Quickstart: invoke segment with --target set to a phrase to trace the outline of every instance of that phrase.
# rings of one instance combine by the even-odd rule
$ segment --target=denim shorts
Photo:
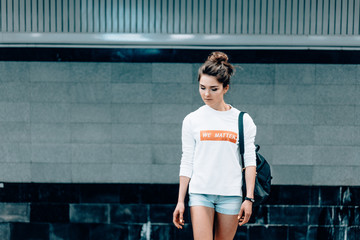
[[[216,212],[223,214],[232,215],[236,215],[239,213],[241,206],[242,201],[242,197],[238,196],[230,196],[214,195],[204,194],[190,193],[189,196],[189,206],[203,206],[207,207],[214,208]]]

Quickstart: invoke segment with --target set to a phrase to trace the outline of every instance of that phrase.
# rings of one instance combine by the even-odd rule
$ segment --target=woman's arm
[[[173,214],[173,222],[176,227],[182,229],[183,224],[184,226],[184,222],[183,215],[185,210],[185,206],[184,202],[186,194],[190,179],[189,177],[181,176],[180,177],[179,189],[178,202]]]
[[[245,171],[246,191],[246,197],[250,198],[254,198],[254,192],[256,173],[256,167],[254,166],[248,166],[250,167],[246,167]],[[248,200],[246,200],[242,203],[238,218],[239,220],[239,226],[246,224],[249,220],[251,216],[252,212],[252,207],[253,203]]]
[[[248,114],[244,114],[244,144],[245,150],[244,157],[245,171],[246,193],[246,197],[250,198],[254,198],[254,193],[256,173],[256,155],[255,146],[256,126],[251,118]],[[238,219],[239,217],[239,225],[241,226],[247,223],[251,217],[252,211],[252,207],[253,203],[249,200],[245,200],[242,204],[239,214]]]

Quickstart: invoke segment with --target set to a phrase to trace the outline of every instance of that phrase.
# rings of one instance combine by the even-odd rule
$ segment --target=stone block
[[[277,105],[273,107],[273,121],[271,121],[275,124],[304,124],[313,125],[314,117],[314,110],[313,106],[303,106],[289,105],[285,105],[281,106]]]
[[[56,222],[68,223],[69,221],[69,204],[49,203],[31,203],[30,208],[31,209],[30,213],[30,220],[32,223],[39,222],[53,223]]]
[[[356,187],[342,187],[341,192],[341,197],[340,195],[341,203],[342,205],[351,206],[359,206],[360,204],[360,188]],[[360,219],[357,220],[360,221]]]
[[[147,144],[151,142],[152,136],[151,137],[153,125],[149,124],[112,124],[112,143],[133,144]]]
[[[150,144],[113,144],[112,146],[111,157],[111,161],[114,163],[121,163],[140,164],[142,163],[147,164],[151,164],[153,156],[152,158],[153,153],[152,148]]]
[[[69,224],[61,223],[54,223],[50,224],[49,236],[49,240],[68,240],[89,239],[90,233],[90,229],[91,225],[78,223],[80,224],[73,223]]]
[[[73,163],[71,166],[71,176],[72,182],[79,183],[108,183],[112,182],[112,178],[113,166],[109,163]]]
[[[121,183],[151,183],[152,175],[152,165],[150,164],[112,164],[111,174],[113,183],[114,182]]]
[[[186,115],[190,113],[192,109],[192,105],[188,104],[154,104],[152,107],[152,122],[155,123],[182,123],[182,122]]]
[[[176,204],[176,203],[178,196],[179,191],[178,186],[178,181],[174,184],[170,184],[166,183],[160,184],[146,184],[140,185],[139,189],[134,189],[130,191],[137,191],[138,197],[135,202],[139,202],[149,204],[166,204],[164,205],[172,204]],[[188,207],[187,209],[185,209],[186,214],[190,215],[190,212]],[[188,195],[186,195],[185,197],[185,201],[187,204],[188,200]],[[160,197],[155,197],[157,196],[162,196]]]
[[[178,183],[179,181],[179,164],[154,164],[151,166],[152,170],[151,182],[154,183]]]
[[[71,139],[73,143],[110,143],[111,141],[112,131],[111,133],[112,127],[110,123],[72,123],[71,126]]]
[[[113,83],[111,89],[112,104],[113,103],[129,103],[133,104],[138,103],[152,103],[153,97],[152,89],[152,85],[151,84],[143,83]]]
[[[33,123],[35,124],[31,124],[31,139],[32,143],[70,143],[71,135],[70,136],[71,133],[69,124],[65,123]]]
[[[319,205],[324,206],[336,206],[341,205],[341,193],[342,187],[336,186],[323,186],[318,189],[319,195]]]
[[[30,104],[28,103],[19,103],[3,102],[5,103],[0,103],[0,121],[9,122],[29,122],[30,118]]]
[[[111,63],[99,62],[70,62],[69,65],[69,71],[70,73],[69,80],[73,82],[87,82],[85,83],[94,82],[110,82],[111,80]]]
[[[36,163],[70,163],[72,159],[71,156],[71,145],[69,144],[35,144],[35,143],[31,145],[31,162]]]
[[[273,149],[273,156],[271,160],[271,163],[275,165],[313,165],[313,146],[274,146]]]
[[[111,121],[111,105],[109,104],[72,104],[70,108],[70,122],[85,123],[110,123]]]
[[[360,129],[359,127],[345,126],[315,126],[314,129],[315,144],[317,145],[340,146],[355,146],[359,144],[360,142]]]
[[[320,85],[327,85],[331,84],[340,85],[349,85],[356,84],[357,82],[357,65],[347,64],[349,65],[341,64],[317,64],[316,67],[316,83]]]
[[[305,64],[276,64],[275,67],[275,83],[278,84],[303,85],[306,84],[314,84],[315,82],[315,65]]]
[[[1,73],[0,78],[0,82],[17,82],[15,81],[24,82],[28,82],[30,81],[29,74],[29,64],[30,63],[26,62],[1,61],[0,64],[0,71]]]
[[[90,228],[90,231],[89,240],[96,240],[100,239],[104,240],[123,239],[128,239],[129,231],[129,229],[127,225],[123,225],[103,224],[98,224],[93,227]]]
[[[334,225],[334,209],[333,207],[325,206],[309,206],[308,215],[309,215],[308,219],[308,223],[311,225],[318,225],[322,226],[327,225]]]
[[[318,144],[315,137],[315,143],[314,140],[314,135],[316,135],[316,133],[314,133],[315,128],[311,125],[274,125],[273,136],[274,139],[276,139],[275,144],[278,145],[307,145]]]
[[[25,143],[30,142],[30,125],[27,123],[6,122],[0,122],[0,142],[7,143]]]
[[[0,82],[0,101],[5,102],[28,102],[30,99],[30,93],[31,86],[30,88],[30,83],[26,82]]]
[[[273,113],[274,113],[273,108],[275,106],[269,105],[261,105],[243,104],[239,104],[241,105],[232,106],[234,107],[241,111],[247,112],[252,118],[255,124],[262,124],[266,125],[269,124],[273,124],[273,118],[274,120]]]
[[[65,123],[70,121],[70,104],[64,103],[31,103],[31,123]]]
[[[268,206],[262,205],[258,206],[254,206],[253,208],[253,211],[249,221],[250,225],[251,223],[260,224],[268,224],[269,222],[269,215]]]
[[[272,184],[277,184],[298,185],[304,185],[319,184],[315,181],[313,181],[313,166],[293,165],[275,165],[273,163],[271,167],[273,179],[272,180]]]
[[[289,105],[287,104],[299,105],[306,104],[310,105],[315,103],[315,94],[316,90],[314,86],[312,85],[275,85],[274,90],[275,105],[276,104]]]
[[[107,204],[70,204],[70,222],[73,223],[109,223],[110,215],[110,206]]]
[[[360,227],[358,226],[350,226],[352,227],[348,227],[348,234],[347,232],[348,239],[359,239],[360,237]]]
[[[295,225],[302,224],[306,224],[308,220],[308,207],[306,206],[270,206],[268,207],[269,217],[269,222],[272,224],[290,224]]]
[[[193,63],[192,66],[192,83],[196,83],[194,84],[198,85],[198,71],[200,67],[201,67],[203,63]],[[203,59],[206,60],[206,59],[207,58]]]
[[[28,63],[30,67],[30,80],[33,82],[67,82],[71,81],[71,75],[69,69],[69,67],[71,63],[67,62],[32,62]]]
[[[226,95],[226,97],[225,97],[231,105],[235,106],[238,104],[247,104],[272,105],[274,102],[274,85],[262,85],[258,84],[254,85],[246,84],[240,84],[242,85],[237,85],[232,87]]]
[[[0,203],[0,222],[30,222],[30,204],[28,203]]]
[[[60,182],[67,183],[71,182],[72,178],[72,165],[67,163],[31,163],[31,181],[34,182]]]
[[[151,63],[111,63],[111,82],[114,83],[151,83],[152,79],[152,76],[153,68]]]
[[[191,86],[192,89],[191,90],[192,95],[191,96],[189,92],[187,95],[187,96],[192,97],[192,104],[200,107],[200,106],[204,105],[204,103],[200,95],[199,90],[199,85],[200,84],[196,83]],[[228,99],[229,91],[224,97],[226,103],[228,103]]]
[[[346,227],[322,226],[309,226],[309,228],[307,234],[307,239],[346,239]]]
[[[360,152],[359,151],[358,147],[354,146],[314,146],[312,156],[313,154],[313,161],[315,165],[333,165],[356,166],[360,166],[360,163],[358,157]]]
[[[112,91],[110,83],[75,83],[70,85],[70,98],[71,102],[76,103],[97,103],[95,104],[104,103],[110,103],[111,101],[111,91]]]
[[[31,101],[33,102],[50,103],[67,103],[71,101],[71,96],[70,91],[72,84],[72,83],[47,82],[33,82],[31,85]]]
[[[172,223],[172,220],[173,212],[176,206],[176,202],[173,203],[175,204],[154,204],[150,205],[150,221],[153,223],[163,223],[161,224],[168,223]],[[188,219],[187,223],[190,222]],[[186,216],[187,218],[191,216]],[[185,217],[184,220],[187,220]]]
[[[270,205],[287,205],[294,206],[303,205],[301,206],[310,205],[319,205],[319,187],[302,185],[292,185],[286,184],[280,185],[272,184],[271,189],[270,197],[265,204]]]
[[[9,223],[0,223],[0,239],[6,240],[10,240],[10,235],[11,237],[10,231],[11,233],[11,228]]]
[[[0,174],[2,181],[7,182],[30,182],[31,180],[31,172],[30,168],[31,164],[29,163],[0,163]]]
[[[340,162],[339,166],[319,166],[315,165],[314,167],[313,174],[313,183],[317,185],[341,185],[345,186],[350,185],[356,185],[360,181],[360,177],[358,173],[360,171],[360,167],[354,166],[343,166]]]
[[[112,204],[110,208],[111,223],[121,224],[123,223],[127,224],[136,223],[147,223],[148,219],[149,211],[149,205],[145,204]]]
[[[360,105],[357,105],[355,108],[355,125],[359,126],[360,124]]]
[[[318,125],[337,126],[335,125],[346,126],[352,126],[356,124],[355,111],[355,106],[314,106],[314,124]]]
[[[49,224],[45,223],[14,223],[12,224],[11,225],[11,240],[25,240],[25,239],[29,240],[38,239],[45,240],[49,239]]]
[[[122,185],[116,184],[106,184],[108,183],[102,184],[96,183],[94,184],[81,184],[79,187],[79,198],[81,199],[80,203],[114,203],[118,204],[120,200],[120,190]]]
[[[274,83],[275,75],[275,65],[273,64],[240,64],[240,67],[237,67],[235,71],[236,71],[231,81],[234,84],[272,84]],[[237,66],[239,65],[234,65]]]
[[[288,239],[305,240],[306,240],[307,232],[307,226],[289,226],[288,229]]]
[[[175,164],[180,165],[180,162],[182,154],[182,149],[181,144],[154,144],[151,146],[154,163],[159,164]]]
[[[249,233],[249,239],[287,239],[287,231],[288,231],[286,226],[280,226],[274,225],[276,226],[266,226],[268,227],[262,226],[251,226],[248,231]]]
[[[319,85],[315,87],[316,89],[316,93],[315,104],[324,105],[352,105],[359,102],[358,95],[358,89],[354,86],[340,85],[342,86],[321,85]]]
[[[350,207],[336,206],[338,207],[334,207],[334,225],[336,226],[340,225],[341,226],[359,226],[360,221],[359,219],[360,209],[355,207]]]
[[[159,84],[154,84],[151,86],[152,96],[152,102],[154,103],[175,104],[191,104],[192,102],[193,85],[192,84],[172,83],[157,83]]]
[[[85,164],[90,163],[110,163],[112,158],[111,159],[112,153],[112,148],[110,144],[72,144],[71,151],[70,151],[72,163],[83,163]]]
[[[271,145],[275,143],[277,141],[274,141],[274,127],[271,125],[259,125],[261,124],[257,125],[257,130],[255,140],[256,143],[262,146],[263,145]]]
[[[152,224],[151,227],[151,232],[150,237],[151,239],[166,240],[170,240],[174,239],[173,236],[173,232],[175,231],[174,227],[168,224],[167,225],[159,224]]]
[[[151,123],[152,119],[152,109],[151,104],[112,104],[111,107],[111,118],[113,123]]]
[[[28,163],[32,160],[30,159],[31,153],[31,145],[27,143],[4,143],[0,144],[0,162],[15,163],[24,163],[28,162]]]
[[[180,63],[153,63],[152,66],[152,81],[156,87],[157,83],[192,83],[192,64]]]
[[[151,135],[151,142],[155,144],[181,144],[181,131],[182,125],[180,124],[152,124]]]

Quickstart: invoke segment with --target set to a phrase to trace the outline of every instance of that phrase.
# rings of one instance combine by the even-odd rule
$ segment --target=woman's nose
[[[205,91],[205,96],[208,96],[209,94],[209,92],[207,91]]]

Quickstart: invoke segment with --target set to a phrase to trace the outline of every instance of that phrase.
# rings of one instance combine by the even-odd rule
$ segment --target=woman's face
[[[199,81],[199,91],[203,101],[207,105],[217,110],[224,106],[224,94],[228,91],[229,87],[230,86],[223,87],[223,84],[219,82],[216,78],[217,77],[206,75],[207,74],[202,74]]]

